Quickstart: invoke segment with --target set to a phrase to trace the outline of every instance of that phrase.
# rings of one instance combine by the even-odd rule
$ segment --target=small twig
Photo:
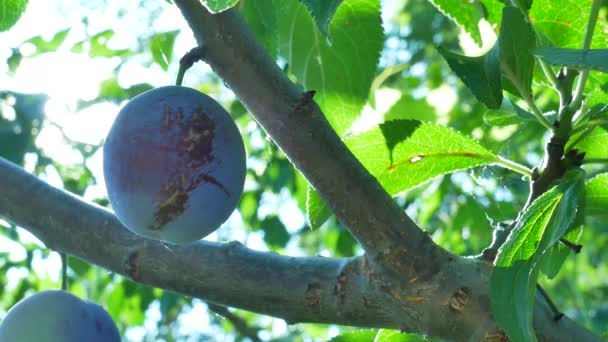
[[[556,322],[560,320],[560,319],[564,317],[564,314],[560,312],[556,305],[555,304],[550,298],[546,291],[538,284],[537,283],[536,287],[539,292],[545,300],[549,306],[554,316],[553,318]]]
[[[592,39],[598,16],[602,1],[603,0],[593,0],[590,12],[588,21],[586,26],[585,33],[582,46],[582,49],[589,49],[591,46]],[[576,88],[574,92],[573,99],[569,106],[571,110],[575,110],[578,108],[583,97],[584,89],[589,73],[589,69],[585,68],[581,73],[578,80]]]
[[[256,329],[249,326],[242,318],[228,310],[225,306],[214,304],[207,302],[207,305],[210,310],[226,319],[231,322],[231,323],[240,335],[247,337],[254,342],[261,342],[261,339],[258,337]]]
[[[559,241],[569,248],[576,254],[580,253],[581,249],[582,249],[582,245],[578,244],[576,244],[564,238],[560,238],[560,240]]]

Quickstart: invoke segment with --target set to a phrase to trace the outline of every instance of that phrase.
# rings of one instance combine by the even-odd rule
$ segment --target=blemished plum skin
[[[213,232],[225,222],[237,206],[242,194],[246,170],[246,155],[243,141],[237,126],[230,116],[215,100],[196,90],[180,86],[167,86],[150,90],[135,97],[126,104],[119,113],[104,143],[104,176],[109,199],[117,218],[130,230],[142,236],[176,244],[184,244],[199,240]]]
[[[120,336],[117,328],[109,314],[100,306],[92,302],[83,300],[65,291],[51,290],[35,294],[20,301],[8,311],[7,315],[0,325],[0,341],[5,342],[105,342],[121,342]]]

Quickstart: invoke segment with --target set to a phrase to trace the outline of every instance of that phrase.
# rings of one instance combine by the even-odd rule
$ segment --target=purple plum
[[[166,86],[147,91],[133,98],[120,111],[109,133],[104,146],[104,175],[110,203],[118,219],[130,230],[142,236],[176,244],[190,243],[208,235],[221,226],[235,209],[242,194],[246,170],[246,156],[243,140],[235,123],[227,112],[213,99],[197,90],[180,86]]]
[[[0,327],[0,341],[21,342],[103,342],[121,342],[120,336],[117,328],[109,314],[100,306],[95,303],[83,300],[65,291],[50,290],[35,294],[20,301],[9,310]]]

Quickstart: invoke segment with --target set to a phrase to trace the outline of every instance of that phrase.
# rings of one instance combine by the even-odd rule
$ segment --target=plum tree
[[[120,337],[117,328],[109,314],[100,306],[92,302],[83,300],[65,291],[51,290],[40,292],[21,301],[11,308],[0,326],[0,341],[23,342],[79,342],[83,341],[96,342],[120,342]]]
[[[238,128],[227,112],[213,99],[193,89],[179,86],[167,86],[148,91],[134,98],[120,111],[104,145],[104,174],[110,202],[119,220],[128,228],[139,235],[172,243],[186,243],[201,239],[217,229],[229,216],[237,205],[243,190],[245,171],[245,149]]]

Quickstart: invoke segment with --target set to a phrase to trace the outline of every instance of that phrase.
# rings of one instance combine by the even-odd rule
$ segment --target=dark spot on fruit
[[[199,105],[185,121],[183,109],[174,110],[169,106],[165,106],[161,126],[161,134],[165,136],[164,141],[172,141],[177,145],[164,147],[170,151],[175,151],[177,157],[171,174],[167,182],[160,190],[157,197],[158,204],[155,211],[155,223],[148,229],[155,230],[161,230],[163,226],[180,216],[187,208],[190,193],[202,184],[208,183],[217,187],[229,197],[229,191],[216,179],[205,172],[204,168],[214,160],[213,149],[213,141],[215,134],[215,124]]]
[[[100,333],[102,332],[103,325],[102,322],[99,321],[101,320],[95,319],[95,327],[97,332]]]

